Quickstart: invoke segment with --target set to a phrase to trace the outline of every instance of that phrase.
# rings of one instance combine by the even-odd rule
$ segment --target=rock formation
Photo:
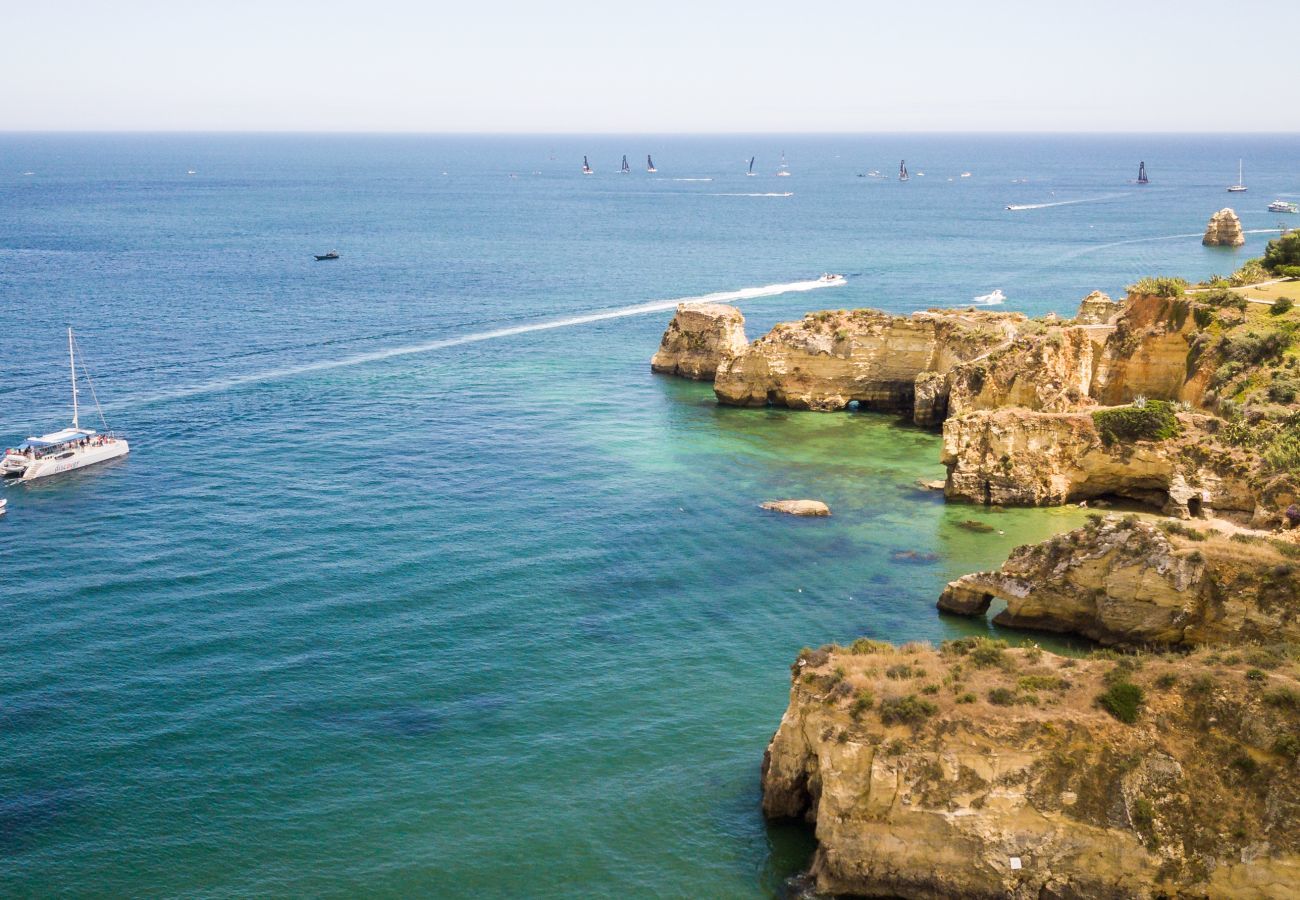
[[[938,423],[946,413],[946,386],[943,378],[956,364],[976,358],[1014,337],[1017,327],[1026,321],[1022,315],[984,312],[933,311],[900,316],[865,310],[811,313],[800,322],[781,324],[719,367],[714,387],[720,403],[743,406],[779,405],[797,409],[840,410],[855,402],[863,409],[902,413],[922,424]]]
[[[1081,301],[1075,320],[1077,324],[1086,325],[1108,324],[1120,311],[1119,305],[1106,294],[1100,291],[1093,291]]]
[[[1272,898],[1300,896],[1300,783],[1294,776],[1300,735],[1300,687],[1295,662],[1260,651],[1257,660],[1226,663],[1203,653],[1148,661],[1073,660],[977,638],[947,643],[940,651],[860,641],[852,647],[804,651],[795,665],[789,705],[762,765],[763,810],[771,818],[802,818],[814,824],[817,846],[809,874],[818,893],[911,898],[1112,898],[1161,897]]]
[[[1017,548],[999,570],[966,575],[948,584],[937,605],[942,610],[963,615],[984,615],[993,600],[1003,600],[1007,607],[993,619],[998,625],[1077,634],[1104,643],[1136,647],[1300,641],[1300,581],[1294,574],[1300,567],[1278,550],[1288,545],[1259,540],[1244,543],[1178,526],[1167,531],[1135,517],[1110,516],[1039,544]]]
[[[823,501],[803,499],[787,499],[762,502],[759,506],[763,509],[801,517],[826,517],[832,515],[829,508]]]
[[[1235,247],[1244,245],[1245,239],[1239,219],[1231,208],[1224,208],[1210,217],[1202,242],[1205,246],[1222,246]]]
[[[734,307],[718,304],[680,304],[651,361],[653,371],[699,380],[712,380],[719,366],[745,350],[747,346],[742,313]]]

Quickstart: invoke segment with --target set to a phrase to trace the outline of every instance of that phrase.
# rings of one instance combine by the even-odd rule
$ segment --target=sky
[[[1300,132],[1300,113],[1287,60],[1268,48],[1300,36],[1300,3],[1272,0],[1062,3],[1058,0],[934,0],[920,3],[668,0],[539,2],[508,0],[291,0],[156,1],[10,0],[0,6],[0,130],[95,130],[590,133],[993,131]]]

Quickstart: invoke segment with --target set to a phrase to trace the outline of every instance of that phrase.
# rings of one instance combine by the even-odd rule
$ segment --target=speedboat
[[[70,365],[72,377],[73,414],[71,427],[39,437],[30,437],[17,447],[6,450],[0,461],[0,473],[3,477],[28,481],[77,469],[126,455],[129,451],[128,441],[110,432],[102,433],[79,426],[79,419],[77,366],[73,334],[70,327],[68,333]],[[94,398],[93,383],[87,380]],[[98,412],[103,422],[102,409]]]
[[[982,305],[995,305],[1003,303],[1006,299],[1004,294],[1000,289],[996,289],[990,293],[974,297],[971,303]]]
[[[340,259],[339,253],[335,250],[331,250],[325,254],[319,255],[314,255],[317,261],[332,260]]]
[[[823,283],[828,283],[826,284],[844,282],[846,279],[843,274],[831,273],[824,273],[818,280]]]
[[[1293,214],[1300,213],[1300,206],[1295,203],[1278,199],[1269,204],[1268,211],[1278,213],[1289,213]]]

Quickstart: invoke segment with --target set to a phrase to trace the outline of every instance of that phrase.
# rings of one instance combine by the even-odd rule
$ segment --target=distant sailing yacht
[[[622,156],[621,172],[623,174],[630,174],[630,168],[626,154]]]
[[[1248,189],[1243,180],[1243,175],[1242,160],[1239,158],[1239,174],[1237,182],[1227,188],[1227,192],[1246,192]]]
[[[1144,185],[1150,183],[1145,169],[1145,165],[1144,161],[1140,161],[1138,174],[1136,183]]]
[[[898,175],[900,181],[905,182],[909,180],[909,175],[905,164],[905,160],[901,160],[900,162],[899,177]]]
[[[751,156],[748,167],[747,176],[752,177],[756,176],[753,169],[756,157]]]
[[[68,328],[68,344],[72,389],[73,411],[71,427],[39,437],[30,437],[17,447],[6,450],[0,465],[0,474],[5,478],[16,478],[27,481],[73,470],[126,455],[129,451],[127,441],[108,432],[100,433],[80,426],[75,345],[72,329]],[[89,386],[102,423],[104,419],[83,361],[82,372]]]
[[[586,175],[590,175],[594,174],[593,170],[588,163],[588,159],[586,155],[584,155],[584,160],[582,170],[582,174]]]
[[[647,156],[647,173],[656,173],[657,169],[653,162],[652,157],[649,153]]]
[[[778,171],[776,174],[781,177],[786,177],[790,176],[788,165],[784,152],[782,150],[780,166]]]

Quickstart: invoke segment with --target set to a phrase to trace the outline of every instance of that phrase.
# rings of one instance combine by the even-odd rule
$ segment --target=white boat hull
[[[4,475],[12,477],[16,474],[14,470],[18,465],[22,467],[19,479],[25,482],[82,468],[124,456],[129,452],[128,442],[123,439],[113,439],[100,444],[79,448],[35,459],[14,455],[4,457]]]

